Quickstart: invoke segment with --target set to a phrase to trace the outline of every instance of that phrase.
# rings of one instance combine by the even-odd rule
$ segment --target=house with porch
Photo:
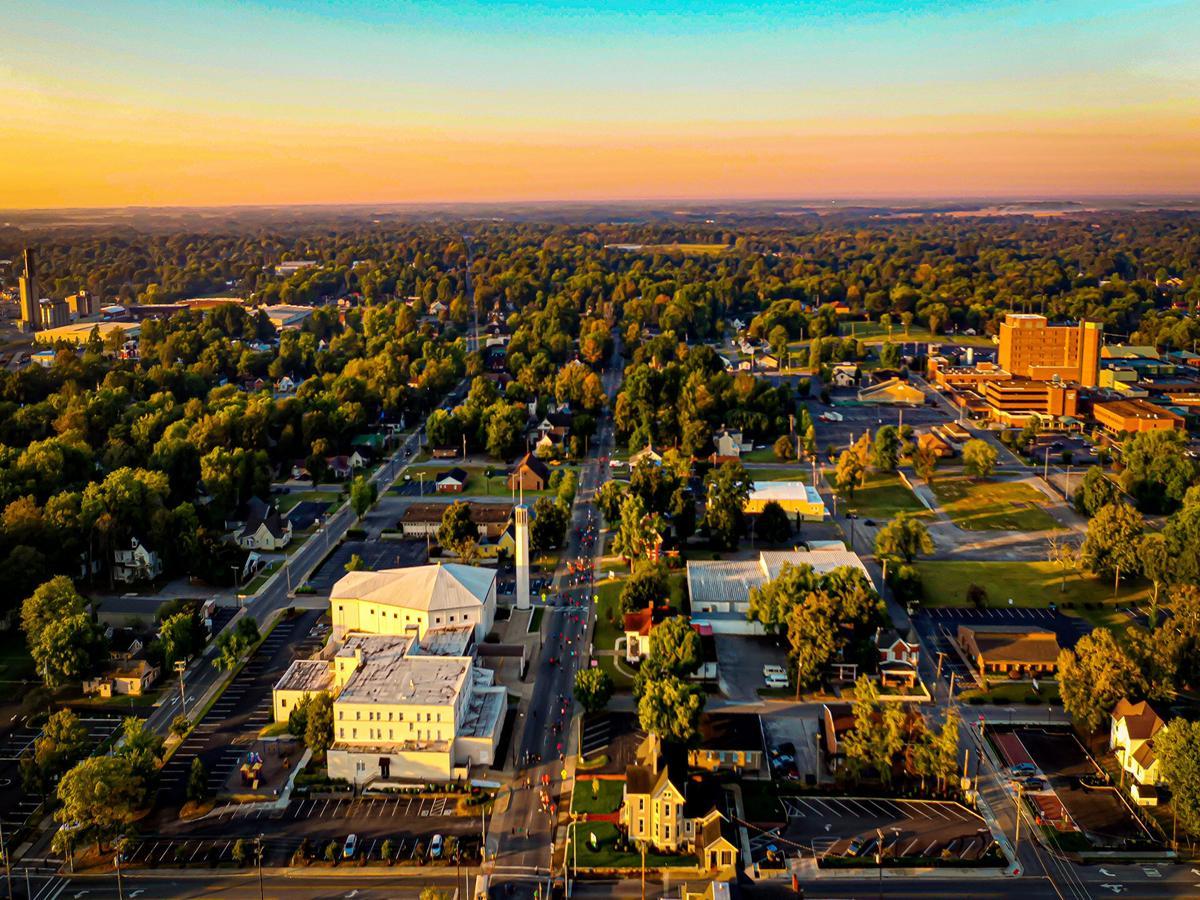
[[[1147,701],[1132,702],[1126,698],[1118,702],[1111,715],[1110,738],[1110,747],[1123,771],[1131,776],[1130,795],[1138,805],[1156,805],[1158,801],[1157,786],[1159,779],[1159,762],[1154,746],[1155,737],[1167,729],[1167,725]]]

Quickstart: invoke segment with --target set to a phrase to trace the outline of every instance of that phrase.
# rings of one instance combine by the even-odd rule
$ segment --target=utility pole
[[[184,684],[184,674],[187,665],[184,660],[176,660],[174,664],[174,669],[178,675],[179,679],[179,685],[181,709],[181,714],[186,717],[186,704]]]
[[[935,683],[940,682],[940,675],[945,655],[945,651],[938,651],[937,655],[938,659],[937,668],[935,676]]]
[[[641,900],[645,900],[646,896],[645,882],[646,874],[646,867],[645,863],[646,853],[646,841],[644,840],[639,842],[640,844],[641,856]]]
[[[124,900],[123,895],[123,887],[120,864],[121,851],[117,849],[114,856],[114,862],[116,873],[118,896],[118,900]]]
[[[953,703],[953,695],[955,683],[956,673],[952,671],[947,698],[947,708]]]
[[[1023,785],[1018,785],[1017,799],[1016,804],[1016,821],[1014,839],[1014,857],[1019,850],[1020,829],[1023,797]]]
[[[256,838],[257,850],[257,863],[260,900],[264,900],[263,871],[262,872],[263,852],[263,835],[261,834]]]
[[[0,820],[0,856],[3,856],[9,899],[14,896],[13,892],[11,866],[10,860],[4,836],[2,820]]]
[[[1048,476],[1049,454],[1050,448],[1048,444],[1045,449],[1044,458],[1044,480],[1048,482]]]

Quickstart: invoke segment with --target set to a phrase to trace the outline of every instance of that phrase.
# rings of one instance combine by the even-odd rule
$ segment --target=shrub
[[[966,599],[968,604],[978,609],[982,609],[986,607],[988,598],[986,587],[973,583],[968,586],[966,593]]]

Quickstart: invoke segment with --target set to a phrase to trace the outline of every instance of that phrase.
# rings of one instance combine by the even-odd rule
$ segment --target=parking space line
[[[928,814],[920,809],[922,804],[916,804],[909,801],[898,801],[897,804],[910,819],[914,813],[922,818],[927,819],[931,818]]]
[[[913,838],[901,854],[902,856],[906,856],[910,855],[910,851],[917,845],[918,838]]]
[[[922,855],[925,856],[930,856],[934,848],[937,846],[938,842],[937,840],[932,840]]]

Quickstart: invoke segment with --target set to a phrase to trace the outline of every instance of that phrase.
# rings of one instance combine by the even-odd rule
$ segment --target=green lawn
[[[852,499],[843,499],[839,506],[848,506],[857,512],[860,518],[870,518],[887,521],[902,513],[922,515],[929,513],[915,495],[894,473],[868,472],[863,486],[856,488]],[[834,484],[834,474],[830,472],[825,478],[832,488]]]
[[[572,829],[572,837],[578,853],[572,853],[571,860],[582,868],[639,868],[642,861],[640,853],[635,850],[620,853],[612,847],[618,831],[612,822],[581,823]],[[647,868],[695,865],[695,856],[671,856],[649,851],[644,859]],[[595,834],[599,847],[593,851],[589,845],[589,834]]]
[[[1133,603],[1146,603],[1151,592],[1150,586],[1142,581],[1122,585],[1116,603],[1112,600],[1112,583],[1076,573],[1068,573],[1065,592],[1060,591],[1061,569],[1048,561],[969,562],[945,561],[919,561],[915,564],[922,578],[925,596],[923,605],[929,607],[966,606],[966,590],[973,582],[986,588],[988,607],[1008,606],[1008,598],[1012,598],[1014,607],[1044,608],[1053,601],[1065,612],[1073,611],[1097,625],[1120,625],[1127,620],[1113,607]],[[1082,609],[1083,604],[1102,604],[1102,608],[1089,610]]]
[[[616,657],[610,655],[597,657],[599,668],[606,672],[613,681],[615,686],[618,690],[632,688],[633,684],[633,679],[629,676],[623,670],[618,668],[616,662]]]
[[[596,618],[592,644],[596,650],[612,650],[617,638],[623,635],[620,623],[621,616],[619,595],[626,579],[623,572],[620,577],[612,580],[606,579],[596,585],[596,594],[599,598],[595,610]],[[611,621],[615,613],[617,625]]]
[[[592,779],[585,775],[578,778],[573,791],[571,809],[572,813],[613,813],[619,808],[623,796],[624,782],[620,780],[606,779]],[[594,794],[594,788],[599,790]]]
[[[1061,701],[1057,682],[1039,679],[1039,692],[1035,694],[1030,683],[1018,682],[1002,682],[992,685],[988,691],[982,691],[977,689],[963,692],[959,698],[964,702],[971,702],[977,698],[982,698],[984,702],[1009,705],[1026,703],[1027,698],[1035,698],[1037,702],[1027,705],[1060,705]]]
[[[779,464],[771,467],[748,467],[747,472],[753,481],[806,481],[811,478],[811,467],[807,465],[793,465]]]
[[[255,594],[278,569],[280,565],[280,561],[272,561],[266,566],[246,585],[242,589],[241,593],[251,595]]]
[[[1055,529],[1062,527],[1042,508],[1049,502],[1044,495],[1023,482],[987,480],[973,480],[963,476],[934,478],[932,489],[942,508],[959,528],[970,531],[999,530],[1037,531]]]
[[[725,244],[709,243],[671,243],[669,244],[652,244],[644,245],[639,252],[684,253],[682,254],[716,255],[725,252],[730,248]]]
[[[951,340],[958,344],[980,346],[994,346],[992,339],[985,335],[958,335],[948,336],[931,334],[927,327],[914,323],[909,327],[907,337],[903,323],[894,320],[890,328],[890,341],[900,342],[917,340],[939,342]],[[839,323],[838,329],[840,337],[853,336],[868,343],[877,343],[889,340],[889,329],[877,322],[845,321]]]
[[[776,457],[773,449],[774,441],[768,446],[762,449],[752,451],[741,454],[740,460],[744,463],[763,463],[781,465],[781,466],[790,464],[780,460]],[[805,464],[795,463],[796,470],[802,472],[806,470]]]

